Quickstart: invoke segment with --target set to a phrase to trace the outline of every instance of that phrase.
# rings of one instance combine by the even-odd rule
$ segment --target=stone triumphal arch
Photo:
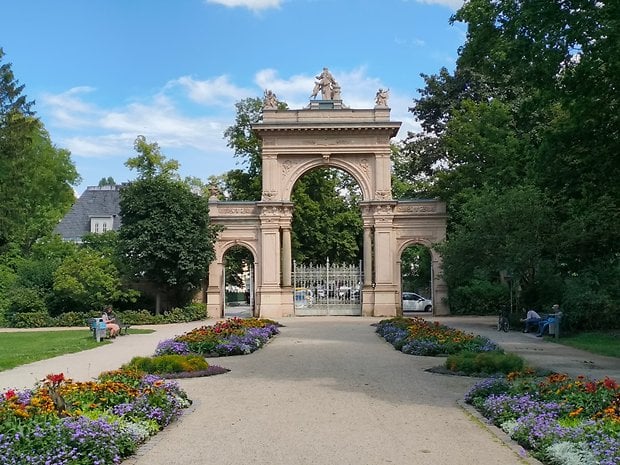
[[[361,205],[363,224],[363,280],[361,292],[361,314],[365,316],[394,316],[400,314],[400,257],[403,250],[414,243],[430,247],[432,259],[432,296],[435,315],[449,314],[445,301],[446,290],[441,271],[441,258],[431,246],[445,239],[446,221],[446,207],[443,202],[432,200],[397,201],[391,198],[391,182],[390,140],[397,135],[401,122],[391,121],[387,92],[381,89],[377,92],[375,107],[370,109],[349,109],[340,100],[340,88],[326,68],[317,80],[313,98],[321,91],[323,99],[312,99],[307,107],[299,110],[280,110],[274,94],[270,91],[265,92],[262,122],[253,125],[253,129],[262,141],[262,199],[256,202],[219,201],[215,196],[209,200],[211,221],[224,226],[215,245],[216,258],[210,266],[206,295],[209,315],[223,317],[224,295],[224,253],[235,245],[245,246],[254,255],[255,273],[254,315],[267,318],[295,315],[292,275],[291,229],[293,206],[291,195],[295,182],[306,172],[319,167],[339,168],[353,176],[359,184],[363,197]]]

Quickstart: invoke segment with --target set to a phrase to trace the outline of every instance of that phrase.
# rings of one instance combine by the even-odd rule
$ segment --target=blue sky
[[[463,0],[27,0],[3,0],[0,43],[18,81],[25,86],[25,95],[36,102],[34,108],[57,147],[68,149],[83,181],[75,188],[78,194],[104,177],[112,176],[119,183],[136,177],[123,163],[134,155],[133,142],[139,134],[160,145],[164,154],[181,162],[180,175],[206,179],[239,166],[223,136],[225,129],[234,123],[235,103],[246,97],[261,97],[268,88],[293,109],[306,107],[316,74],[327,66],[341,86],[343,103],[352,108],[372,108],[377,88],[390,88],[391,119],[404,122],[397,140],[418,127],[408,111],[423,84],[420,73],[434,74],[444,67],[453,70],[458,49],[465,41],[465,25],[450,25],[448,20]]]

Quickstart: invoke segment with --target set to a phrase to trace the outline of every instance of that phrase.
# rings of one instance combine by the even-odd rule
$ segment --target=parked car
[[[430,312],[432,309],[432,301],[412,292],[402,292],[402,308],[403,312],[419,311]]]

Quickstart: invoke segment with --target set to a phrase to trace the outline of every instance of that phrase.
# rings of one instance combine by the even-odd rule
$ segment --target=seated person
[[[551,324],[556,324],[556,319],[560,313],[559,304],[552,305],[552,312],[554,313],[549,314],[547,318],[542,320],[539,322],[538,331],[537,337],[542,337],[545,332],[549,332],[549,328]]]
[[[115,321],[111,306],[106,306],[102,315],[102,318],[105,323],[107,328],[110,332],[110,337],[115,338],[120,332],[120,327]]]
[[[527,312],[526,318],[519,320],[525,323],[525,327],[523,331],[525,333],[529,332],[530,328],[534,327],[538,327],[542,319],[541,316],[534,310],[532,309]]]

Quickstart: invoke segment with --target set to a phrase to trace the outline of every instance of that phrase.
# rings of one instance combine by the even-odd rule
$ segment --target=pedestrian
[[[537,327],[542,319],[540,315],[534,310],[530,309],[527,313],[525,318],[519,321],[526,323],[524,328],[523,333],[528,333],[531,327]]]

